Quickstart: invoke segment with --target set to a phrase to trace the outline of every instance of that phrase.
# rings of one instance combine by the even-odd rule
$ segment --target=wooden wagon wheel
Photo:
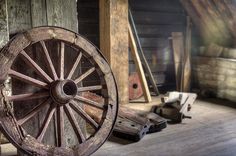
[[[14,144],[21,150],[31,155],[61,155],[66,156],[89,155],[97,150],[105,141],[111,132],[114,125],[117,114],[118,104],[118,96],[116,84],[111,70],[108,64],[97,48],[81,36],[73,32],[57,27],[38,27],[15,36],[0,52],[0,82],[1,86],[0,119],[3,131],[10,141]],[[102,116],[99,121],[95,120],[84,111],[83,106],[87,105],[102,111]],[[104,98],[104,103],[98,103],[90,99],[83,97],[81,93],[89,91],[98,94]],[[77,138],[77,144],[69,144],[65,139],[65,132],[70,126]],[[11,76],[12,82],[13,95],[8,96],[3,82]],[[48,144],[45,136],[48,131],[51,133],[52,126],[54,128],[53,133],[54,140],[53,144]],[[31,120],[40,119],[38,129],[32,126]],[[24,83],[24,85],[17,89],[18,83]],[[82,126],[78,121],[84,122],[86,126]],[[31,131],[37,131],[37,134],[31,134]],[[88,131],[82,127],[90,127]],[[25,62],[24,66],[19,62],[20,61]],[[16,89],[17,95],[13,94]],[[65,123],[67,119],[70,124]],[[88,85],[92,83],[96,85]]]

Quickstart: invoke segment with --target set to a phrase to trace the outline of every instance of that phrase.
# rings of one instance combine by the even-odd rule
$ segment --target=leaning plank
[[[142,87],[144,92],[144,97],[147,102],[151,102],[151,97],[149,89],[147,83],[144,72],[143,70],[141,61],[139,56],[138,53],[134,37],[131,30],[131,28],[129,25],[129,42],[131,50],[131,54],[135,62],[141,82]]]
[[[138,47],[140,52],[140,56],[143,61],[143,63],[142,61],[145,70],[148,76],[150,82],[156,95],[159,95],[160,94],[156,84],[157,84],[154,79],[152,72],[149,66],[146,58],[143,51],[138,35],[138,34],[133,18],[131,11],[129,9],[129,14],[130,22],[134,31],[134,35],[136,39]]]

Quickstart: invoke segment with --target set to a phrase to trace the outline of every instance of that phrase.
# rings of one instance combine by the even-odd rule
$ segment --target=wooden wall
[[[4,45],[10,36],[11,38],[15,34],[22,31],[29,29],[33,27],[44,26],[57,26],[65,28],[73,31],[78,32],[77,5],[76,0],[66,0],[68,1],[62,0],[1,0],[0,3],[0,45]],[[77,141],[72,129],[65,129],[66,141],[69,144],[73,144]],[[41,112],[36,118],[33,123],[34,127],[33,131],[38,127],[40,123],[40,119],[46,112]],[[48,143],[51,144],[50,137],[51,137],[50,132],[45,135],[49,141]],[[65,123],[65,127],[68,127],[70,123],[66,119]],[[35,59],[40,56],[36,54]],[[80,118],[80,123],[84,123]],[[25,67],[21,65],[22,69]],[[13,92],[17,92],[14,89]]]
[[[77,3],[78,17],[79,33],[85,37],[98,47],[100,46],[99,37],[99,0],[78,0]]]
[[[156,81],[159,87],[170,88],[174,89],[175,85],[174,72],[174,68],[172,52],[171,50],[169,37],[171,37],[171,32],[185,32],[186,22],[186,15],[182,6],[179,0],[129,0],[129,4],[133,14],[135,23],[137,24],[137,28],[141,41],[144,51],[146,57],[153,73]],[[99,47],[99,0],[78,0],[78,13],[79,29],[79,33],[83,35]],[[135,67],[134,62],[130,56],[129,61],[129,65],[130,73],[135,72]]]
[[[184,32],[186,25],[186,15],[182,6],[178,0],[130,0],[130,7],[133,14],[134,19],[144,52],[152,71],[156,81],[159,87],[163,86],[165,88],[174,89],[175,83],[173,57],[169,38],[171,37],[171,32]],[[134,63],[130,57],[130,72],[134,72]]]
[[[9,29],[10,35],[14,34],[21,31],[32,28],[33,27],[50,25],[48,26],[58,26],[63,27],[76,32],[78,31],[77,18],[76,0],[65,1],[63,0],[20,0],[22,1],[16,0],[8,0],[8,9]]]

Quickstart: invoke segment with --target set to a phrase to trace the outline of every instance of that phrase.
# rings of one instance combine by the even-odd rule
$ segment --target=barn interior
[[[236,114],[235,106],[236,98],[236,1],[230,0],[101,0],[0,0],[0,132],[0,156],[56,155],[60,156],[102,156],[106,155],[117,156],[211,156],[231,156],[236,155]]]

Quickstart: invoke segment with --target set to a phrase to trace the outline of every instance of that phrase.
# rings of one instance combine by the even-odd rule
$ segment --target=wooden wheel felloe
[[[75,33],[61,28],[53,27],[39,27],[17,35],[1,50],[0,57],[0,77],[1,87],[0,118],[3,131],[10,141],[16,145],[21,150],[31,155],[61,155],[66,156],[89,155],[97,150],[105,141],[111,132],[114,125],[117,114],[118,106],[118,96],[116,84],[111,70],[104,58],[95,46],[79,35]],[[88,106],[101,112],[101,119],[95,120],[85,111],[84,106]],[[99,95],[104,99],[102,103],[98,103],[83,96],[84,92],[89,92]],[[13,95],[8,95],[4,83],[10,76]]]

